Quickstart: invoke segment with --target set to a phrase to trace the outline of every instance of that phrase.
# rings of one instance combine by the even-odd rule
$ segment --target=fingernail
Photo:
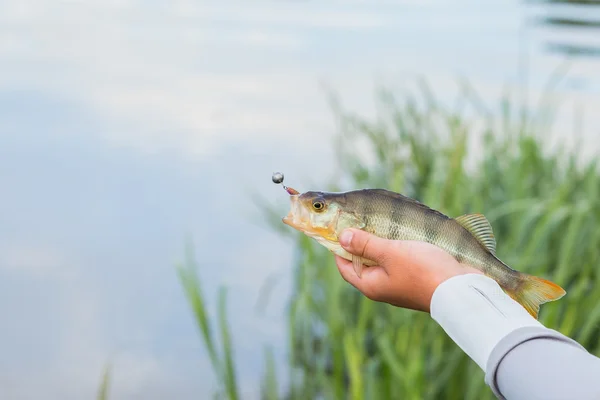
[[[351,231],[344,231],[340,236],[340,237],[339,241],[342,246],[349,246],[351,242],[353,234]]]

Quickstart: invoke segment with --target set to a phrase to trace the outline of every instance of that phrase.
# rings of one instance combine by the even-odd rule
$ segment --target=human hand
[[[430,305],[433,294],[440,283],[454,276],[470,273],[482,273],[478,270],[460,263],[448,253],[436,246],[425,242],[415,241],[399,241],[383,239],[363,231],[355,229],[347,229],[342,234],[339,240],[342,247],[350,253],[374,261],[377,265],[364,268],[360,278],[356,274],[351,262],[336,255],[336,263],[339,271],[343,278],[371,300],[389,303],[395,306],[427,312],[430,312]]]

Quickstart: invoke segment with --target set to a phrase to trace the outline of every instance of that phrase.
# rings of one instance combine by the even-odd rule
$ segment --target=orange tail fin
[[[518,290],[509,294],[513,299],[521,304],[533,317],[537,319],[540,305],[552,301],[557,300],[564,296],[566,292],[562,287],[550,281],[531,275],[521,274],[522,283]]]

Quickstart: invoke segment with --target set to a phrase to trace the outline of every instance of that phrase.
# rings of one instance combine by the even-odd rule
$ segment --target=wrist
[[[440,286],[450,279],[465,275],[473,274],[485,276],[482,272],[476,269],[471,267],[459,266],[460,269],[458,270],[451,268],[445,269],[442,271],[435,271],[431,278],[428,282],[429,282],[428,289],[427,291],[428,295],[425,306],[428,313],[431,313],[431,309],[433,301],[433,297],[436,292]],[[447,289],[443,289],[444,291]]]

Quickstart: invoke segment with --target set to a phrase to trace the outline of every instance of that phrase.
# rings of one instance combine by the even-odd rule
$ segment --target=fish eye
[[[319,200],[317,200],[313,202],[313,208],[318,211],[322,210],[324,207],[325,206],[323,202]]]

